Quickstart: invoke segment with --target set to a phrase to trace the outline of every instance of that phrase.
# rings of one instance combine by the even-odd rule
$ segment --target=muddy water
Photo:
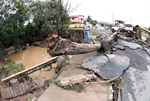
[[[21,63],[26,67],[24,68],[29,68],[45,61],[51,58],[49,54],[47,53],[47,49],[45,48],[35,47],[31,46],[33,47],[28,47],[27,49],[14,54],[8,56],[7,58],[10,59],[16,63]],[[51,79],[55,73],[55,70],[53,69],[50,70],[52,71],[46,71],[50,68],[48,67],[43,69],[42,69],[35,72],[29,75],[31,77],[33,78],[31,79],[38,80],[47,79]],[[56,64],[51,65],[54,67],[56,67]]]

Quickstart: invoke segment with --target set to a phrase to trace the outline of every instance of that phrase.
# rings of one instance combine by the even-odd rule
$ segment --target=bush
[[[77,92],[81,92],[85,90],[84,86],[80,84],[76,84],[72,86],[67,86],[63,87],[64,89],[69,90],[73,90]]]
[[[0,66],[0,70],[6,77],[10,75],[21,71],[25,69],[25,67],[20,63],[21,64],[16,64],[10,60],[6,60],[7,64],[6,65],[2,65]]]

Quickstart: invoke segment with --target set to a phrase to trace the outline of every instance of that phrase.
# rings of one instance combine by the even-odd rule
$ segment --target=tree
[[[87,20],[89,22],[92,20],[90,15],[89,17],[88,15]]]
[[[6,0],[2,0],[0,3],[1,4],[0,15],[1,22],[0,25],[0,47],[3,48],[8,47],[12,45],[16,47],[19,47],[21,43],[22,39],[21,36],[26,33],[24,32],[25,28],[24,23],[29,19],[29,15],[28,11],[29,9],[28,7],[23,0],[19,0],[15,1],[10,0],[4,1]]]
[[[34,12],[33,13],[34,17],[33,22],[37,25],[37,29],[41,35],[41,33],[44,34],[49,34],[52,29],[54,29],[58,31],[59,33],[60,34],[61,34],[60,31],[61,33],[60,29],[61,31],[63,27],[64,29],[64,26],[70,22],[69,15],[67,14],[67,10],[63,7],[63,3],[58,0],[50,0],[52,1],[48,1],[42,2],[40,1],[34,4],[35,5],[36,5],[34,9],[33,10]]]
[[[95,26],[98,22],[95,20],[90,20],[90,23]]]
[[[91,16],[88,16],[87,19],[87,21],[91,23],[92,25],[96,25],[98,22],[97,21],[92,19]]]
[[[61,34],[61,30],[65,28],[65,27],[69,22],[70,20],[68,16],[68,12],[63,5],[63,2],[59,2],[59,0],[43,1],[35,1],[35,2],[31,0],[4,0],[0,1],[0,48],[2,49],[10,46],[14,46],[17,48],[28,43],[33,43],[33,42],[42,40],[47,34],[51,33],[54,28]]]

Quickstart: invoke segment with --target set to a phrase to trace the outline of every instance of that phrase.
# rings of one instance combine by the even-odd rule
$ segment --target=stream
[[[8,57],[7,55],[7,58],[12,60],[13,62],[17,63],[21,63],[25,66],[25,70],[26,69],[41,63],[51,58],[51,56],[47,53],[47,49],[46,48],[42,48],[33,46],[29,47],[26,47],[28,48],[17,53],[9,55]],[[42,79],[48,80],[52,79],[55,74],[55,69],[54,69],[56,66],[56,64],[52,64],[53,69],[52,69],[49,71],[48,72],[49,67],[45,68],[44,68],[33,73],[29,75],[33,80],[37,80],[39,81],[44,80]]]

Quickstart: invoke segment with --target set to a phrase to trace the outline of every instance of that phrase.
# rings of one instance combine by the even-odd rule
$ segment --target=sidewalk
[[[53,83],[52,83],[50,87],[39,97],[38,101],[110,101],[109,97],[112,92],[111,87],[111,85],[107,84],[90,84],[85,86],[85,91],[84,91],[80,93],[77,92],[72,90],[66,90],[59,87]],[[70,64],[66,66],[62,73],[60,74],[58,78],[68,77],[71,76],[81,74],[87,73],[88,71],[81,68],[78,68],[82,61],[89,57],[90,57],[97,54],[95,52],[91,52],[93,53],[89,53],[80,55],[75,55],[71,58],[69,62]]]

